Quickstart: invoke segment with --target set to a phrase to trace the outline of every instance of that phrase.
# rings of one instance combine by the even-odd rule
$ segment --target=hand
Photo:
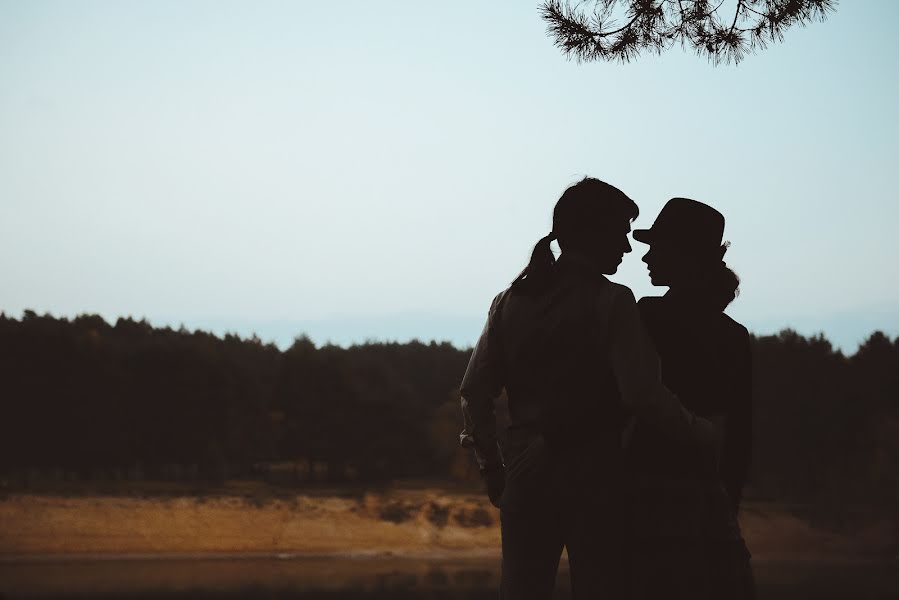
[[[482,471],[482,475],[486,481],[488,496],[492,505],[499,508],[499,503],[505,488],[505,468],[501,466]]]

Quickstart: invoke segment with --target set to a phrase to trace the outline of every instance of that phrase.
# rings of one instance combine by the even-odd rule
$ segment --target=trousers
[[[601,447],[582,448],[575,452],[553,452],[541,436],[537,436],[506,462],[506,486],[500,501],[502,552],[502,568],[500,594],[501,600],[548,600],[552,597],[563,548],[567,550],[572,597],[576,600],[618,599],[624,597],[629,583],[625,534],[627,522],[623,517],[620,475],[614,466],[618,461]]]
[[[650,600],[658,598],[669,600],[755,600],[756,592],[749,551],[742,536],[734,505],[720,482],[658,475],[634,477],[633,498],[630,502],[632,530],[632,555],[634,579],[632,600]]]

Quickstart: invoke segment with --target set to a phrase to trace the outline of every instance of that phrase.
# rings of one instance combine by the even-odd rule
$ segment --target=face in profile
[[[608,275],[616,273],[623,259],[624,254],[631,252],[632,248],[628,238],[631,228],[629,220],[622,220],[614,225],[607,231],[597,236],[597,261],[602,273]]]
[[[649,250],[641,259],[646,263],[651,281],[654,286],[669,286],[682,278],[685,259],[677,249],[660,241],[655,241],[650,245]]]
[[[603,274],[610,275],[616,273],[624,255],[632,251],[628,236],[631,230],[630,221],[626,219],[598,231],[594,229],[583,237],[574,238],[568,236],[566,242],[560,241],[563,255],[567,248],[574,252],[587,256],[599,269]]]

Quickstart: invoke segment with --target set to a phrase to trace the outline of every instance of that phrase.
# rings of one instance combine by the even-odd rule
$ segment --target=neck
[[[690,308],[704,310],[710,308],[713,304],[709,299],[709,294],[699,286],[694,284],[682,284],[675,286],[671,286],[664,297],[668,300],[682,306]]]
[[[569,266],[601,274],[600,267],[597,262],[586,254],[574,249],[569,249],[562,252],[557,261],[560,266]]]
[[[593,264],[593,262],[587,254],[577,249],[566,249],[568,250],[563,250],[559,257],[559,261],[565,260],[563,261],[581,264]]]

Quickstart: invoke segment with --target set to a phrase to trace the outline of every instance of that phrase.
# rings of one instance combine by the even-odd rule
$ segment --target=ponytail
[[[556,239],[554,232],[550,232],[536,243],[532,252],[529,263],[512,283],[512,288],[528,293],[533,293],[541,291],[547,286],[551,279],[554,265],[556,260],[551,248],[551,242]]]

